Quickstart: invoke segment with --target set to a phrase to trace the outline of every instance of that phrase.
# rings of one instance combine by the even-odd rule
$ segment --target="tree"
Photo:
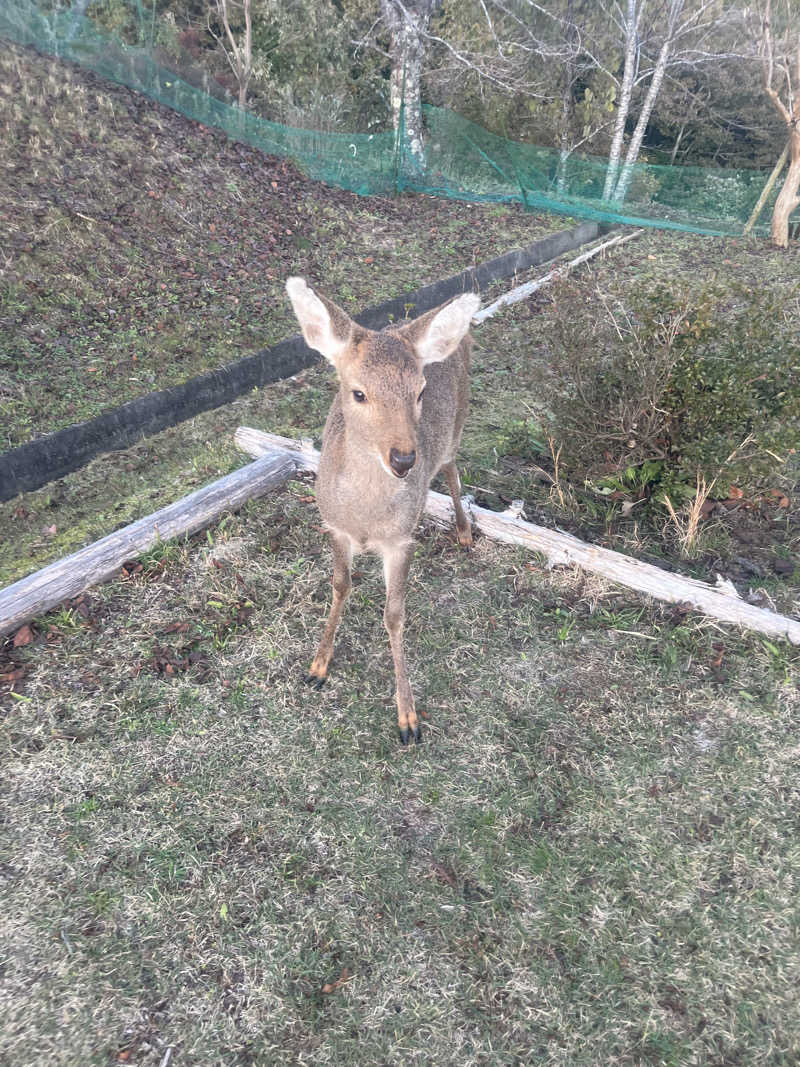
[[[616,20],[625,39],[625,58],[617,116],[605,184],[604,199],[619,202],[625,200],[647,127],[668,70],[677,67],[685,69],[720,60],[730,54],[730,49],[719,42],[721,31],[731,24],[732,8],[722,0],[669,0],[654,9],[651,4],[652,23],[645,30],[643,22],[649,0],[626,0],[625,18]],[[623,136],[629,119],[634,85],[646,82],[648,87],[639,108],[636,124],[629,140],[624,162],[620,163]],[[645,67],[643,73],[638,71],[643,62]]]
[[[425,167],[424,140],[421,100],[421,81],[427,36],[431,18],[441,6],[441,0],[380,0],[381,15],[390,32],[391,42],[390,51],[391,59],[390,104],[395,131],[402,132],[403,148],[407,151],[411,165],[421,170]]]
[[[456,60],[499,85],[524,82],[524,92],[552,102],[553,139],[559,150],[558,182],[562,182],[568,156],[587,141],[595,142],[604,129],[613,124],[603,199],[620,202],[625,199],[652,113],[666,77],[672,69],[688,70],[713,63],[731,54],[730,34],[723,32],[732,22],[733,0],[551,0],[543,4],[533,0],[472,0],[479,3],[495,52],[490,58],[486,49],[479,58],[436,37]],[[527,80],[521,79],[515,58],[520,55],[528,56]],[[635,118],[634,128],[625,147],[626,133]]]
[[[222,49],[230,66],[238,86],[238,104],[243,110],[246,106],[248,88],[253,72],[252,35],[251,0],[210,0],[211,6],[207,16],[207,24],[209,31]],[[231,27],[231,17],[240,14],[244,22],[244,31],[238,38]],[[214,22],[221,28],[221,33],[216,32]]]
[[[786,18],[778,38],[773,25],[771,0],[765,0],[761,18],[759,49],[761,55],[764,91],[786,125],[789,143],[789,168],[774,207],[771,228],[772,243],[779,247],[787,247],[789,240],[789,219],[793,211],[800,206],[800,104],[800,29],[792,22],[789,4],[786,4]]]

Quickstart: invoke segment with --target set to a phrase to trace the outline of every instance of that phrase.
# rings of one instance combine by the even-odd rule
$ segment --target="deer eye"
[[[421,403],[425,391],[425,387],[423,387],[417,398],[417,404]]]
[[[366,396],[362,391],[358,390],[353,390],[353,396],[355,400],[359,403],[364,403],[366,400]]]

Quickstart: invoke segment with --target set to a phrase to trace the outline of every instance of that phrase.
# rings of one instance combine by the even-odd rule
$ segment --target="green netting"
[[[561,161],[556,150],[518,143],[492,134],[449,110],[426,107],[427,142],[424,170],[403,148],[403,138],[392,133],[366,134],[323,133],[269,122],[194,87],[155,60],[147,43],[133,46],[107,34],[73,8],[46,10],[47,0],[0,0],[0,36],[66,59],[135,90],[206,125],[218,127],[230,136],[272,154],[294,159],[309,176],[360,194],[385,194],[404,189],[466,200],[518,201],[533,209],[610,222],[621,222],[715,234],[740,234],[766,182],[767,171],[635,164],[624,204],[602,201],[607,164],[604,159],[575,154]],[[138,20],[140,42],[152,39],[154,10],[148,12],[139,0],[128,0]],[[756,232],[766,232],[776,191],[763,210]]]

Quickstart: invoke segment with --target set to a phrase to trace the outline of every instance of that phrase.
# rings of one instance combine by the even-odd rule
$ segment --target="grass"
[[[4,776],[15,818],[3,828],[7,881],[0,925],[5,948],[3,1052],[9,1063],[160,1064],[169,1049],[172,1063],[793,1063],[800,1054],[800,1020],[796,998],[796,781],[797,653],[732,634],[676,610],[655,608],[572,572],[550,572],[483,539],[469,555],[432,529],[420,535],[409,597],[408,648],[427,740],[406,754],[395,743],[390,653],[381,622],[382,584],[378,564],[364,559],[327,688],[317,695],[299,684],[327,608],[329,563],[306,486],[298,484],[173,551],[168,563],[93,592],[83,614],[40,621],[37,642],[15,652],[26,673],[6,701]]]
[[[299,273],[330,289],[352,313],[536,239],[554,228],[552,221],[516,208],[441,202],[430,197],[364,198],[306,180],[291,162],[264,155],[76,67],[6,43],[0,56],[0,127],[4,143],[4,178],[0,198],[5,233],[0,250],[0,450],[4,450],[143,394],[182,381],[271,344],[296,330],[282,286],[287,276]]]
[[[306,480],[226,518],[190,542],[160,545],[117,579],[35,621],[33,643],[0,645],[0,772],[10,815],[0,824],[0,1063],[195,1064],[795,1064],[799,1062],[797,765],[798,651],[626,593],[479,538],[473,553],[427,527],[419,535],[408,600],[407,649],[427,739],[413,752],[397,742],[379,564],[361,558],[330,679],[320,694],[301,686],[329,603],[330,554],[319,529],[312,487]],[[291,436],[319,436],[334,384],[325,368],[312,368],[0,506],[0,585],[159,507],[242,463],[231,434],[241,422]],[[539,381],[554,313],[548,294],[505,312],[476,331],[473,403],[462,448],[463,481],[481,497],[503,507],[505,497],[525,499],[527,515],[666,563],[678,553],[614,504],[564,481],[538,431]],[[417,200],[375,204],[342,196],[314,218],[327,218],[329,258],[315,262],[325,290],[352,310],[467,262],[466,244],[438,259],[436,239],[406,246],[409,213],[447,227],[451,218],[492,219],[479,238],[506,251],[516,215]],[[691,284],[733,268],[753,285],[796,285],[791,257],[736,243],[653,232],[586,272],[586,336],[591,337],[593,294],[660,285],[680,271]],[[797,558],[793,510],[766,506],[707,545],[691,570],[711,580],[716,570],[796,611],[797,577],[771,564]],[[97,330],[82,288],[59,320],[49,287],[57,251],[81,264],[75,279],[91,280],[91,242],[77,243],[75,218],[47,217],[61,244],[23,254],[37,282],[15,291],[5,324],[15,342],[70,321],[79,337]],[[171,181],[185,172],[233,180],[241,193],[246,160],[186,123]],[[96,81],[118,115],[123,100],[147,135],[153,160],[177,152],[172,118]],[[196,311],[210,331],[196,352],[244,335],[229,308],[233,282],[226,275]],[[49,63],[15,49],[2,56],[29,97],[56,91],[30,73]],[[276,302],[245,343],[263,343],[270,330],[288,332]],[[152,294],[129,306],[115,293],[127,329],[147,319]],[[334,196],[286,172],[299,203]],[[364,262],[390,231],[397,243],[379,270]],[[76,405],[102,403],[76,370]],[[49,404],[39,396],[16,425],[33,427]],[[166,353],[155,333],[148,373],[162,374]],[[744,554],[762,573],[746,581],[733,569]],[[278,286],[296,260],[258,284]],[[181,287],[175,322],[191,320]],[[65,107],[82,75],[64,84]],[[108,396],[127,396],[111,374]]]

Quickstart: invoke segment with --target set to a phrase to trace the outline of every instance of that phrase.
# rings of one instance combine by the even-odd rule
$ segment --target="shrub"
[[[715,495],[723,495],[733,483],[748,493],[763,488],[800,441],[800,343],[796,310],[788,309],[781,296],[713,286],[696,296],[665,290],[655,292],[628,309],[595,294],[600,314],[587,345],[585,325],[586,292],[566,283],[557,297],[558,316],[545,392],[547,431],[563,445],[563,462],[572,475],[651,494],[688,498],[695,494],[698,476],[716,482]]]

